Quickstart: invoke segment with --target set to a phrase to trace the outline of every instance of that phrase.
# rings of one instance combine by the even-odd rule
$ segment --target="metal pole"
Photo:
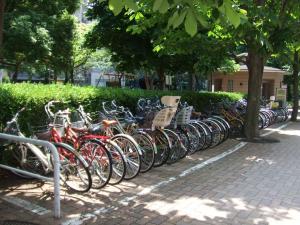
[[[13,141],[26,143],[30,143],[34,145],[38,145],[43,146],[49,148],[52,154],[53,154],[54,172],[54,217],[56,218],[60,218],[61,213],[60,198],[60,166],[59,155],[57,150],[55,146],[51,143],[47,141],[45,141],[33,139],[17,136],[0,133],[0,139],[4,139]],[[25,174],[30,175],[30,173],[28,172],[17,169],[13,169],[16,171]],[[2,168],[7,167],[8,170],[10,168],[2,164]]]
[[[46,143],[51,151],[53,155],[54,171],[54,217],[56,218],[60,218],[61,214],[60,197],[60,163],[59,156],[58,152],[56,148],[52,143],[48,142],[46,142]]]

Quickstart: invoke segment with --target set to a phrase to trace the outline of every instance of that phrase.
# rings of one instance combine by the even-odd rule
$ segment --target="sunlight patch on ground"
[[[264,218],[264,221],[268,223],[270,225],[299,225],[300,217],[300,210],[282,208],[278,209],[271,208],[267,207],[262,207],[261,209],[261,213]],[[255,221],[254,219],[254,224],[258,224],[262,221],[260,219],[256,219]]]
[[[146,208],[153,211],[156,211],[163,215],[166,215],[170,213],[175,211],[177,214],[177,216],[187,216],[193,219],[195,219],[205,221],[207,217],[208,218],[213,219],[216,217],[220,217],[225,218],[228,216],[229,212],[223,211],[218,209],[213,205],[217,204],[213,201],[208,199],[201,199],[194,197],[189,197],[185,198],[181,198],[170,203],[165,201],[157,201],[151,202],[147,204]]]
[[[249,210],[247,209],[251,208],[253,207],[249,207],[249,206],[246,202],[239,198],[232,198],[231,201],[234,205],[234,209],[237,210]]]
[[[250,157],[246,157],[246,160],[254,162],[263,163],[268,163],[266,164],[271,165],[275,163],[273,160],[267,159],[259,158],[256,156],[248,156]]]
[[[278,133],[280,134],[287,135],[300,136],[300,130],[280,130]]]

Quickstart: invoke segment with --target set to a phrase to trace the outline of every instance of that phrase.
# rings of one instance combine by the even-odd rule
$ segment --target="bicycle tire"
[[[206,137],[208,136],[207,131],[203,126],[195,121],[192,121],[191,124],[196,128],[197,128],[198,131],[200,135],[199,144],[198,142],[198,147],[197,151],[203,150],[205,148],[206,144],[207,140],[206,142]]]
[[[80,193],[89,191],[92,186],[92,180],[88,164],[85,160],[75,149],[68,145],[63,143],[53,143],[57,149],[58,153],[59,153],[60,163],[60,168],[61,180],[66,187],[71,190],[76,192],[80,192]],[[74,184],[70,179],[69,180],[71,172],[74,174],[73,178],[77,178],[77,179]],[[74,168],[70,168],[72,162]],[[78,170],[79,168],[80,166],[80,171]]]
[[[180,160],[181,151],[186,151],[186,150],[181,141],[179,135],[178,137],[177,133],[172,130],[168,129],[164,129],[164,131],[168,136],[171,142],[171,150],[168,158],[166,162],[168,164],[172,164]]]
[[[163,166],[161,165],[165,164],[169,156],[170,152],[171,146],[169,138],[165,132],[159,129],[155,129],[154,131],[148,130],[145,131],[153,138],[157,148],[157,153],[155,156],[155,161],[153,166],[156,167]]]
[[[180,129],[184,132],[185,132],[188,137],[189,143],[189,150],[188,148],[189,154],[191,154],[195,153],[198,150],[201,137],[200,133],[196,127],[191,124],[186,124],[181,126],[180,125]]]
[[[115,185],[119,183],[124,179],[126,172],[126,168],[125,157],[123,154],[122,150],[117,144],[117,143],[109,139],[105,141],[105,145],[109,152],[110,152],[112,159],[112,173],[109,182],[109,184]]]
[[[112,137],[111,140],[115,141],[122,150],[123,156],[125,157],[126,167],[126,173],[124,179],[127,180],[133,179],[135,177],[139,174],[141,167],[141,156],[142,154],[140,148],[136,142],[131,136],[124,134],[119,134]]]
[[[138,130],[133,133],[132,132],[132,136],[141,148],[142,152],[141,161],[141,168],[140,172],[143,173],[147,172],[148,171],[153,167],[155,160],[155,155],[157,151],[155,143],[151,137],[151,136],[146,133],[146,132],[139,130]]]
[[[112,173],[112,160],[111,155],[110,153],[102,142],[98,140],[90,139],[91,140],[86,140],[81,143],[79,147],[79,151],[80,153],[84,158],[87,162],[89,166],[89,170],[92,177],[93,185],[92,183],[92,188],[98,189],[102,188],[107,185],[111,177]]]

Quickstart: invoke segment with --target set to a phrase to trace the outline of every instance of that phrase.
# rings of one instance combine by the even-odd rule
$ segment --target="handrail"
[[[25,175],[34,177],[35,178],[54,182],[54,217],[56,218],[60,218],[61,214],[60,197],[60,164],[59,155],[55,146],[51,143],[47,141],[39,140],[28,138],[0,133],[0,139],[4,139],[18,142],[29,143],[36,145],[47,147],[51,152],[53,156],[54,172],[54,178],[52,179],[48,177],[43,176],[15,168],[6,165],[0,164],[0,167],[6,169],[20,173]]]

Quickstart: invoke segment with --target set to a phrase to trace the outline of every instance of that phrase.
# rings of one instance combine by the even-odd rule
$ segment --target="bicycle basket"
[[[45,140],[49,141],[51,138],[51,131],[50,131],[51,129],[49,125],[44,125],[42,126],[30,126],[30,129],[33,135],[35,135],[38,139]]]
[[[177,107],[173,108],[165,108],[161,110],[156,114],[152,123],[152,129],[154,129],[156,127],[165,127],[169,125],[170,125],[171,121],[175,114],[177,109]]]
[[[163,96],[161,99],[162,104],[164,104],[166,106],[172,107],[176,107],[176,109],[178,105],[181,97],[179,96]]]
[[[71,115],[70,119],[71,121],[71,127],[74,128],[82,128],[86,127],[85,121],[84,120],[78,112],[72,112]]]
[[[67,121],[67,120],[66,116],[59,116],[55,117],[55,118],[53,126],[56,130],[57,132],[61,137],[64,136],[65,132],[65,128]]]
[[[182,125],[190,123],[191,113],[192,115],[193,107],[191,106],[187,107],[185,107],[180,110],[176,115],[175,120],[176,125]]]

